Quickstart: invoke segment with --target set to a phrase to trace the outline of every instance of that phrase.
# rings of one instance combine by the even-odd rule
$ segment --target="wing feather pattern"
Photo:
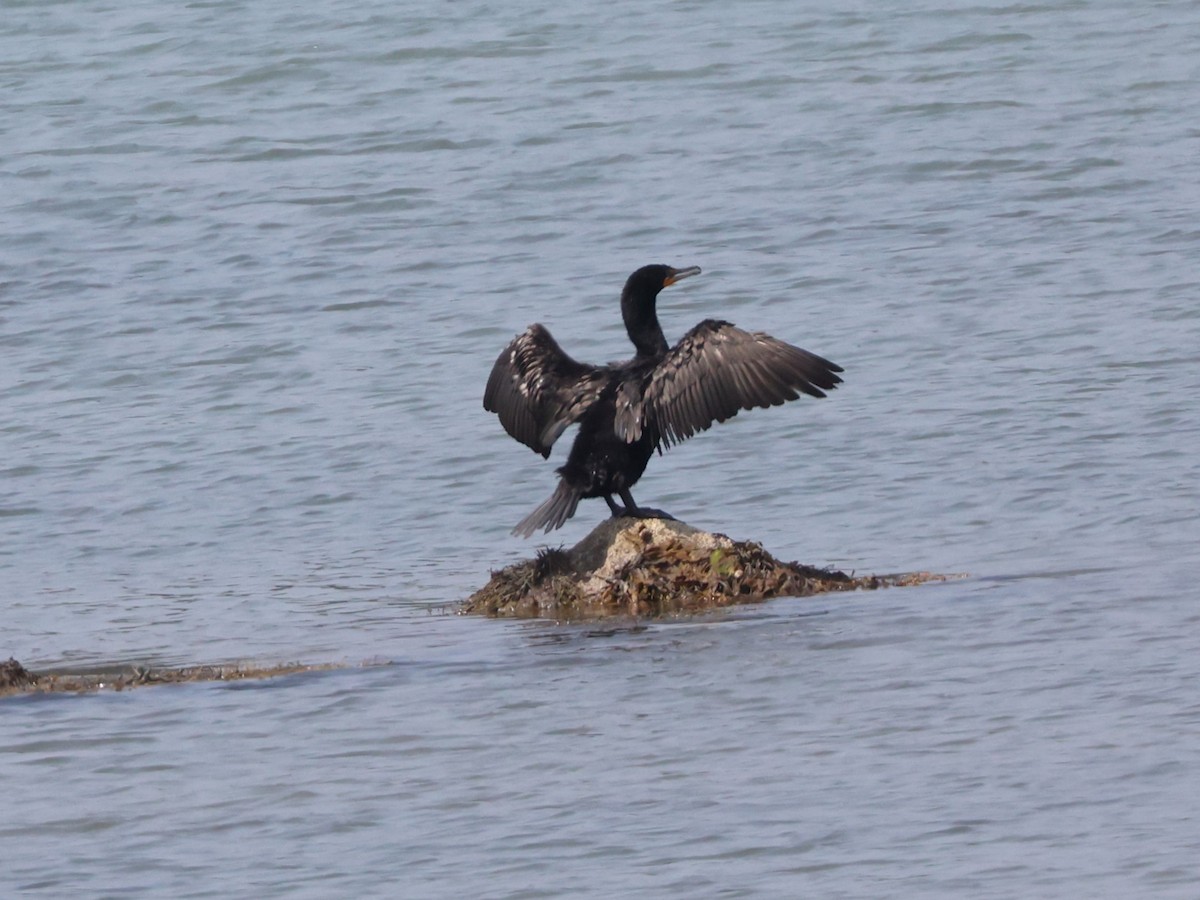
[[[552,445],[569,425],[576,421],[599,396],[605,381],[604,370],[578,362],[566,354],[543,325],[534,324],[512,341],[498,357],[491,372],[483,398],[484,409],[497,414],[505,430],[514,438],[545,457],[549,456]]]
[[[705,320],[686,334],[651,373],[642,395],[642,403],[633,404],[640,413],[639,421],[632,423],[618,415],[617,432],[625,440],[637,440],[643,428],[650,428],[660,449],[669,447],[737,414],[740,410],[779,405],[804,393],[817,398],[839,385],[842,368],[817,355],[760,332],[748,332],[720,320]]]

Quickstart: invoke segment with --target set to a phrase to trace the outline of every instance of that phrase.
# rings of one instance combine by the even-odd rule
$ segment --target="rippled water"
[[[392,665],[237,685],[208,685],[0,702],[1,888],[35,894],[115,896],[1193,896],[1200,871],[1198,650],[1200,243],[1200,3],[961,5],[752,4],[444,5],[431,13],[392,3],[289,5],[0,2],[0,650],[35,668],[238,660],[383,661]],[[512,333],[541,320],[575,356],[599,362],[628,355],[615,298],[627,272],[652,260],[705,268],[659,304],[669,337],[712,315],[797,342],[846,366],[846,385],[829,399],[741,417],[653,461],[637,499],[805,562],[875,572],[922,569],[971,573],[949,585],[820,600],[785,600],[709,619],[606,628],[466,620],[442,614],[501,565],[530,551],[507,530],[554,487],[553,468],[507,437],[478,404],[489,364]],[[555,541],[575,542],[605,513],[591,500]]]

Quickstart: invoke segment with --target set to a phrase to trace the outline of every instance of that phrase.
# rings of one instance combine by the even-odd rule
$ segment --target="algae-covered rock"
[[[928,573],[888,576],[853,577],[842,572],[777,561],[757,543],[735,541],[723,535],[705,532],[671,519],[607,519],[571,550],[543,549],[534,559],[522,561],[493,573],[489,583],[470,597],[459,611],[498,617],[594,618],[615,615],[650,617],[693,612],[782,596],[804,596],[826,592],[876,588],[942,579]]]

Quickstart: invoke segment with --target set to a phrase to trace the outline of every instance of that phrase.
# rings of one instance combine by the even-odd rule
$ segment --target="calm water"
[[[1194,897],[1200,873],[1200,545],[1200,162],[1200,3],[869,4],[774,2],[574,5],[337,3],[298,12],[293,3],[0,3],[0,651],[36,668],[235,660],[392,663],[257,684],[189,686],[85,697],[21,698],[0,702],[0,890],[52,896]],[[615,298],[629,270],[656,261],[703,266],[704,275],[664,294],[660,308],[669,337],[712,315],[795,341],[846,366],[846,384],[832,398],[744,416],[655,460],[635,496],[697,525],[760,541],[783,557],[875,573],[926,568],[972,575],[949,585],[820,600],[785,600],[709,619],[606,628],[472,621],[444,614],[496,568],[532,550],[507,530],[554,487],[553,467],[507,437],[479,405],[485,375],[502,344],[531,321],[543,321],[575,356],[599,362],[628,355]],[[575,542],[605,513],[591,500],[553,542]]]

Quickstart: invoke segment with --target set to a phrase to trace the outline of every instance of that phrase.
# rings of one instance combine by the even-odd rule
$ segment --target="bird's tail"
[[[512,530],[512,534],[527,538],[540,528],[547,532],[559,528],[575,513],[581,494],[578,490],[572,487],[564,480],[560,480],[558,487],[553,494],[516,525]]]

